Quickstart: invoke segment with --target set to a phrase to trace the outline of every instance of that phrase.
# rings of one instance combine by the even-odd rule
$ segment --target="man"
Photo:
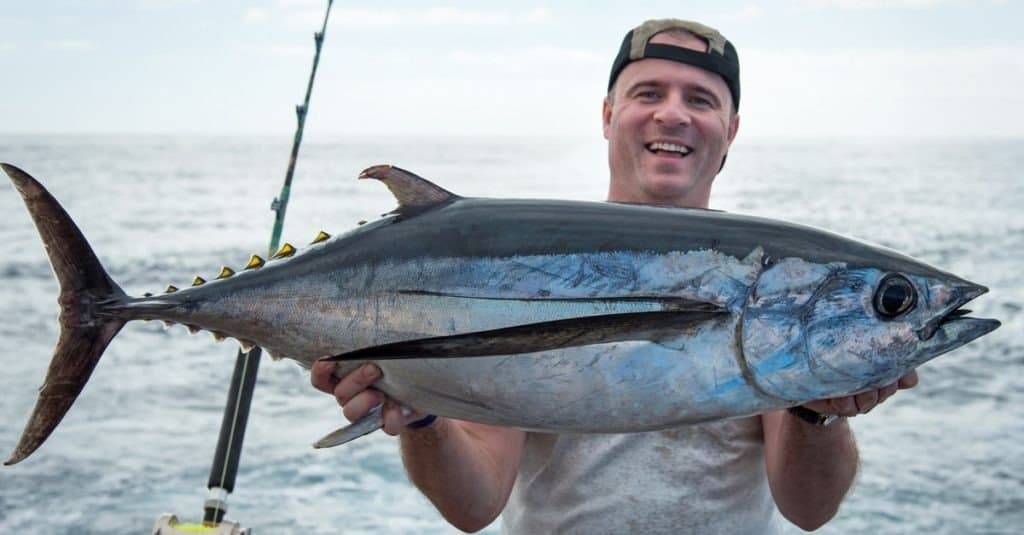
[[[409,411],[370,387],[381,375],[375,366],[367,365],[339,380],[332,376],[333,365],[321,362],[313,367],[312,384],[336,396],[347,419],[356,420],[377,404],[384,403],[386,433],[400,436],[403,460],[410,477],[451,524],[468,532],[484,528],[504,511],[503,529],[510,533],[777,533],[776,510],[803,529],[816,529],[833,517],[856,474],[857,451],[846,417],[868,412],[900,388],[913,387],[917,380],[913,373],[882,389],[846,398],[816,401],[794,411],[778,411],[754,417],[706,423],[657,432],[616,435],[534,433],[424,415]],[[734,46],[715,30],[686,20],[649,20],[626,35],[613,67],[603,111],[603,130],[608,143],[610,178],[608,201],[707,208],[713,181],[739,128],[739,65]],[[840,418],[825,426],[826,413]]]

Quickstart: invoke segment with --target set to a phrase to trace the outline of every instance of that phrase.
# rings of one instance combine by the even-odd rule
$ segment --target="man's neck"
[[[702,208],[707,209],[709,205],[710,191],[703,191],[699,192],[691,191],[683,195],[675,196],[660,196],[652,195],[641,192],[623,192],[610,188],[607,199],[610,202],[651,205],[660,206],[670,206],[684,208]]]

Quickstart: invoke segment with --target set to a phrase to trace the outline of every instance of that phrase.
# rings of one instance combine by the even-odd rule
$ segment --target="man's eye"
[[[647,90],[645,91],[641,91],[636,94],[636,98],[643,100],[656,100],[660,97],[659,93],[653,90]]]
[[[708,99],[703,97],[696,96],[690,98],[689,102],[694,105],[701,108],[711,108],[715,106],[712,101]]]

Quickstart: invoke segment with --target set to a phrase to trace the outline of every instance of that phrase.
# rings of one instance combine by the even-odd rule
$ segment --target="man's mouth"
[[[645,145],[645,148],[652,153],[666,155],[674,155],[681,158],[687,156],[692,150],[691,148],[683,145],[663,142],[653,142]]]

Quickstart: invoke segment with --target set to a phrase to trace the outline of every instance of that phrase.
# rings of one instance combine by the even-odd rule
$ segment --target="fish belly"
[[[455,418],[538,431],[601,432],[633,432],[653,430],[721,418],[746,416],[778,407],[783,402],[762,395],[745,380],[733,346],[735,319],[712,320],[695,331],[656,341],[617,342],[514,355],[448,359],[417,359],[377,361],[385,376],[375,386],[388,395],[420,411]]]

